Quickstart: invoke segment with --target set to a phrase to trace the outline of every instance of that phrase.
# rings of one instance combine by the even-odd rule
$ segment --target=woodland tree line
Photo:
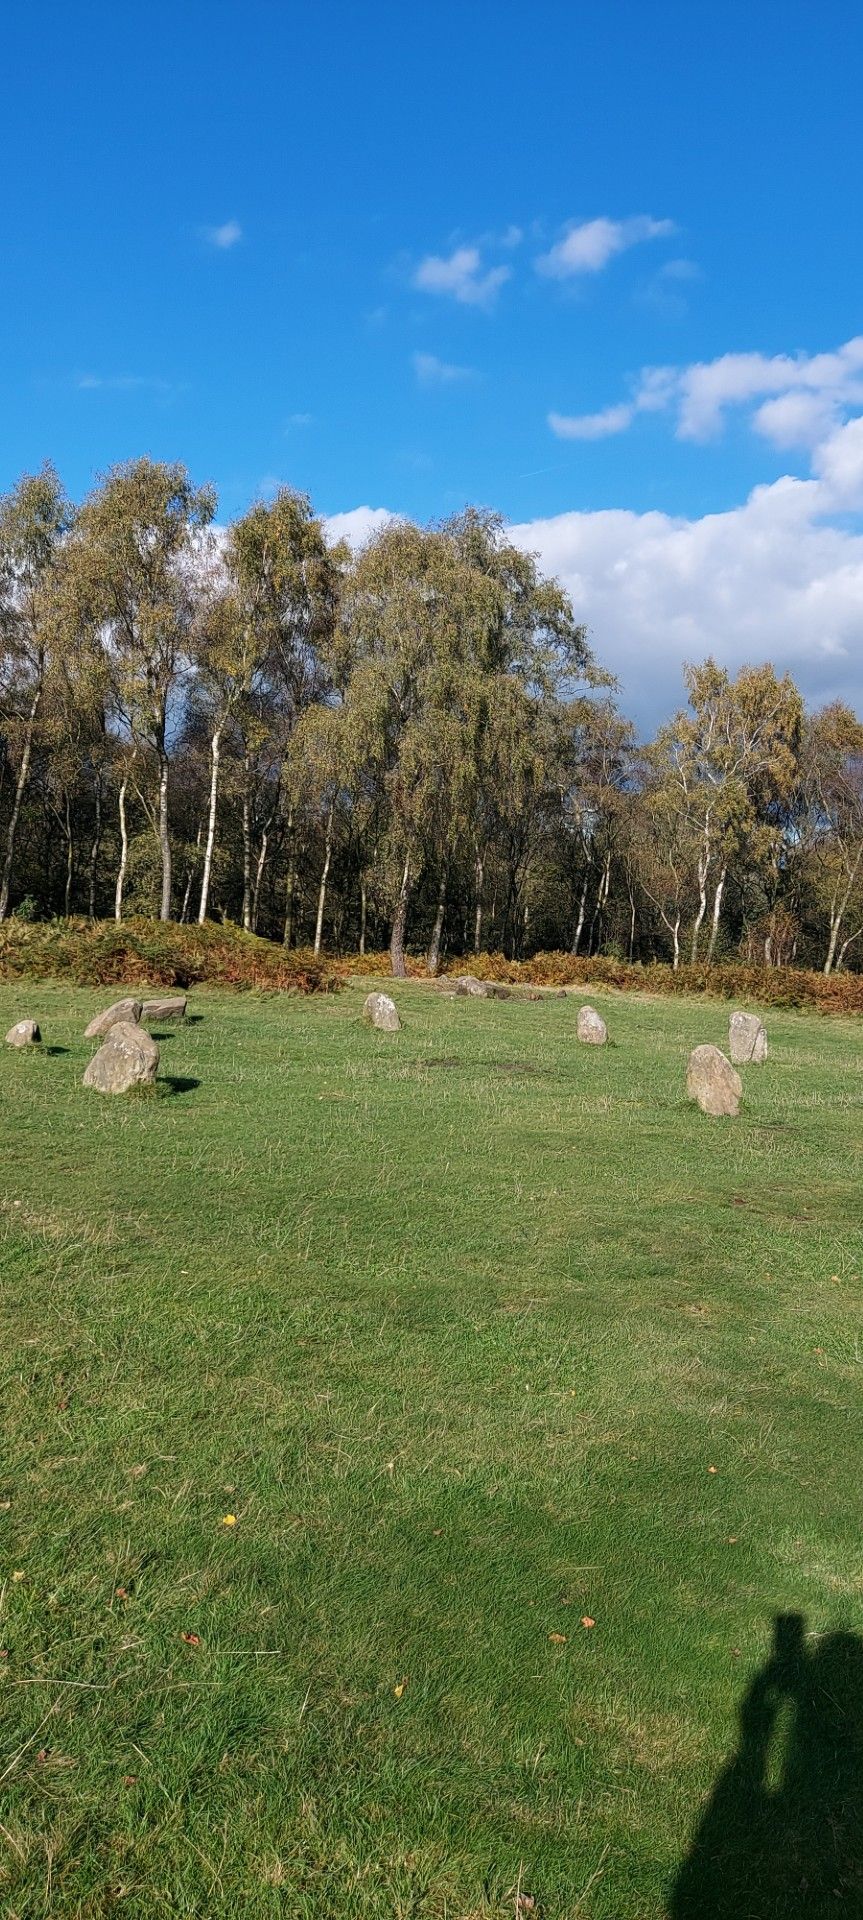
[[[193,485],[185,468],[144,459],[113,469],[76,508],[51,467],[24,477],[0,505],[0,915],[227,919],[274,940],[349,953],[388,945],[398,973],[409,945],[437,969],[444,954],[500,950],[515,958],[540,948],[679,962],[736,954],[772,965],[855,966],[863,944],[863,725],[843,703],[807,715],[794,680],[762,664],[731,677],[711,660],[685,668],[687,703],[647,744],[638,741],[563,589],[509,541],[499,517],[473,507],[433,527],[391,523],[356,554],[330,544],[306,497],[287,488],[219,531],[213,491]]]

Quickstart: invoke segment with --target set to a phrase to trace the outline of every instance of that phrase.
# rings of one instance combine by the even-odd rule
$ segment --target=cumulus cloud
[[[399,516],[388,509],[360,506],[347,511],[327,516],[324,521],[325,532],[330,545],[344,540],[354,550],[361,548],[371,536]]]
[[[537,257],[535,264],[536,270],[545,277],[561,280],[602,271],[614,257],[640,243],[672,235],[676,230],[673,221],[665,219],[657,220],[647,215],[638,215],[622,220],[613,220],[605,216],[570,225],[561,239],[547,252]]]
[[[433,354],[424,352],[415,352],[412,356],[412,363],[416,377],[420,385],[430,387],[448,386],[461,383],[473,377],[473,369],[443,361]]]
[[[242,238],[242,229],[238,221],[231,219],[219,225],[203,227],[202,231],[204,239],[215,249],[224,251],[229,250],[239,243]]]
[[[704,442],[720,434],[730,409],[750,408],[753,428],[779,448],[817,446],[853,406],[863,404],[863,336],[856,336],[831,353],[768,356],[758,352],[730,353],[685,367],[643,368],[630,400],[589,415],[548,414],[549,425],[559,438],[593,438],[622,431],[642,412],[668,408],[675,412],[677,438]]]
[[[508,265],[484,268],[480,248],[473,246],[459,246],[448,256],[428,255],[420,262],[414,273],[412,285],[422,291],[451,297],[461,304],[488,308],[492,305],[500,289],[511,276],[512,270]]]
[[[544,568],[564,580],[578,615],[587,622],[598,655],[621,679],[624,706],[648,729],[681,701],[681,664],[711,654],[732,670],[749,661],[772,660],[778,670],[791,670],[811,704],[842,696],[863,712],[863,531],[830,518],[863,510],[863,416],[835,430],[815,452],[812,479],[785,476],[772,485],[757,487],[740,507],[694,519],[616,510],[565,513],[512,528],[517,543],[539,554]]]

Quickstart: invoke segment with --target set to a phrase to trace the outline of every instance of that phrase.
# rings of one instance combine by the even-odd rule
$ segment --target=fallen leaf
[[[141,1477],[147,1473],[149,1467],[144,1463],[133,1466],[130,1470],[130,1476],[136,1478]]]
[[[9,1650],[5,1647],[0,1649],[0,1660],[4,1660],[9,1658]]]
[[[47,1760],[49,1750],[43,1748],[38,1751],[36,1758],[38,1765],[43,1766]]]
[[[236,1515],[229,1513],[224,1515],[221,1523],[223,1527],[232,1528],[236,1526],[237,1522]]]
[[[710,1465],[707,1470],[711,1474],[717,1474],[717,1469],[715,1465]]]
[[[516,1915],[519,1916],[523,1914],[532,1913],[535,1909],[536,1904],[534,1897],[523,1893],[519,1893],[516,1898]]]
[[[727,1544],[737,1544],[738,1540],[738,1536],[729,1536],[727,1539]]]
[[[590,1629],[594,1627],[596,1623],[594,1618],[587,1616],[582,1616],[581,1623],[585,1629]]]
[[[136,1783],[138,1776],[133,1774],[124,1774],[123,1779],[123,1784],[128,1787]]]
[[[118,1586],[115,1590],[115,1597],[124,1600],[128,1598],[128,1593],[126,1588],[122,1586]]]
[[[10,1498],[0,1501],[0,1511],[7,1511],[11,1508],[12,1502]]]
[[[184,1631],[181,1635],[182,1640],[189,1646],[197,1648],[201,1643],[200,1636],[193,1632],[188,1632]]]
[[[60,1397],[56,1402],[56,1409],[63,1411],[68,1410],[71,1396],[67,1394]]]
[[[550,1643],[557,1645],[564,1645],[567,1641],[567,1636],[558,1632],[550,1632],[548,1636]]]
[[[393,1692],[396,1699],[400,1699],[404,1693],[407,1683],[407,1676],[394,1686]]]
[[[23,1582],[26,1576],[24,1570],[14,1570],[12,1574],[12,1581],[15,1583]]]

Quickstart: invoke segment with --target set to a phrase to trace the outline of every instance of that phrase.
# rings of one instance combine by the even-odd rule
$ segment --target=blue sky
[[[281,480],[303,487],[329,516],[372,506],[432,518],[473,499],[499,508],[562,574],[633,701],[666,700],[683,658],[712,645],[730,659],[766,652],[802,674],[812,698],[861,691],[863,568],[854,434],[837,440],[863,411],[863,361],[852,344],[862,335],[859,112],[863,17],[852,4],[614,4],[458,4],[296,5],[264,0],[28,7],[10,0],[4,10],[4,296],[0,304],[1,486],[50,455],[76,496],[111,462],[142,452],[185,459],[196,477],[216,482],[224,519]]]

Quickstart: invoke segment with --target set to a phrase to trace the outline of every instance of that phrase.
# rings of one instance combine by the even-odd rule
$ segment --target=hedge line
[[[449,973],[471,972],[482,979],[537,986],[607,986],[618,990],[673,995],[707,995],[734,1001],[788,1008],[810,1008],[833,1014],[863,1014],[863,975],[840,972],[829,976],[801,969],[757,967],[734,963],[683,965],[675,972],[667,963],[632,964],[601,956],[590,959],[559,952],[539,953],[527,961],[513,962],[498,954],[480,954],[447,963]],[[375,954],[351,963],[351,972],[380,976],[389,972],[389,955]],[[412,977],[428,977],[423,962],[411,959],[407,970]]]
[[[142,985],[188,987],[204,983],[241,990],[257,989],[306,993],[337,990],[344,971],[306,951],[289,950],[233,927],[208,923],[201,928],[137,918],[119,923],[72,919],[41,923],[24,923],[12,919],[0,925],[0,980],[37,979],[64,979],[86,986]]]

